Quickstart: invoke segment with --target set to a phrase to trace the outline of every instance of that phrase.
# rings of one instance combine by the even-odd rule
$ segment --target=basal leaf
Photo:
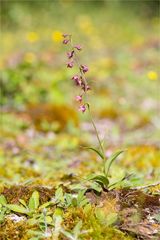
[[[7,204],[7,201],[4,195],[0,195],[0,204],[4,206]]]
[[[110,168],[112,164],[120,154],[124,152],[124,150],[120,150],[120,151],[115,152],[111,157],[106,160],[104,168],[105,175],[108,177],[108,175]]]
[[[26,203],[23,199],[19,199],[19,201],[23,206],[27,208],[27,204]]]
[[[32,194],[31,199],[30,197],[28,206],[31,211],[34,211],[38,208],[39,204],[39,195],[38,191],[34,191]]]
[[[39,207],[40,210],[46,208],[51,205],[52,205],[52,204],[51,200],[50,202],[47,202],[43,204]]]
[[[63,201],[63,190],[60,186],[56,191],[55,193],[55,197],[56,203],[58,201],[59,202]]]
[[[106,176],[102,175],[94,175],[96,174],[92,175],[87,179],[89,180],[93,180],[100,184],[102,184],[104,186],[108,186],[109,182],[108,178]]]
[[[28,214],[28,210],[24,207],[16,204],[7,204],[6,207],[15,212],[24,214]]]

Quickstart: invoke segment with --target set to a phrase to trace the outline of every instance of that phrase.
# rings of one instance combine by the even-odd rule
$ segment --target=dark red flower
[[[72,68],[73,66],[73,61],[67,63],[67,68]]]
[[[75,82],[77,86],[81,86],[82,85],[82,81],[80,77],[77,75],[76,75],[72,77],[72,81],[73,79],[74,81]]]
[[[72,51],[67,53],[68,58],[71,59],[72,58],[74,54],[74,50],[72,50]]]
[[[80,51],[81,49],[82,51],[82,49],[81,45],[76,45],[73,47]]]
[[[82,100],[82,95],[78,95],[75,97],[76,101],[81,102]]]
[[[63,42],[63,44],[68,44],[69,40],[70,39],[64,39]]]
[[[86,109],[85,105],[81,105],[79,108],[79,112],[80,111],[84,113],[86,110]]]
[[[89,69],[88,68],[86,65],[81,65],[81,69],[83,72],[84,73],[88,72]]]

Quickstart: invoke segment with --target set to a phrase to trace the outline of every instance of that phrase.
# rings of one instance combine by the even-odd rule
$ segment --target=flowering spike
[[[78,66],[79,72],[78,74],[73,76],[72,79],[74,81],[75,85],[79,87],[81,90],[82,94],[75,97],[75,100],[80,103],[79,110],[80,111],[84,113],[85,112],[87,108],[86,107],[86,103],[84,103],[83,96],[84,93],[85,95],[90,88],[88,85],[87,81],[84,75],[89,70],[88,66],[80,64],[79,62],[78,55],[77,57],[78,52],[76,52],[82,50],[82,49],[81,45],[77,44],[78,45],[72,45],[72,36],[68,34],[63,34],[63,38],[64,38],[63,42],[64,44],[68,44],[69,42],[70,50],[71,51],[67,52],[67,56],[69,60],[67,63],[67,68],[73,68],[74,64]]]
[[[73,46],[72,41],[71,35],[68,35],[64,34],[63,36],[64,38],[63,43],[66,44],[69,42],[70,44],[70,49],[71,49],[69,53],[67,53],[68,58],[71,59],[72,59],[72,61],[67,63],[67,67],[71,68],[73,67],[73,63],[74,61],[77,65],[79,69],[79,76],[77,75],[73,76],[72,79],[76,84],[77,85],[81,87],[84,91],[84,93],[82,94],[86,95],[87,91],[91,88],[88,85],[87,81],[84,74],[89,70],[87,66],[85,65],[81,65],[77,56],[77,51],[74,52],[74,48],[75,49],[79,51],[82,49],[80,45],[77,45]],[[84,103],[84,99],[82,102],[82,97],[83,95],[78,95],[74,98],[76,98],[76,102],[77,100],[80,104],[79,109],[83,114],[88,108],[91,119],[91,122],[94,128],[97,138],[99,145],[101,149],[101,155],[104,162],[105,163],[106,161],[104,149],[95,124],[90,113],[89,103]]]

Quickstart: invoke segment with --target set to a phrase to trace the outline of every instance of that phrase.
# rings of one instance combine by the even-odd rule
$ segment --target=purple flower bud
[[[75,97],[76,101],[81,102],[82,100],[82,95],[78,95]]]
[[[81,69],[83,72],[84,73],[88,72],[89,69],[88,68],[86,65],[81,65]]]
[[[72,62],[68,62],[67,64],[67,68],[72,68],[73,66],[73,60]]]
[[[81,105],[79,108],[79,112],[80,111],[84,113],[86,110],[86,109],[85,105]]]
[[[77,75],[76,75],[72,77],[72,80],[74,80],[77,86],[81,86],[82,84],[82,82],[79,76]]]
[[[74,54],[74,50],[72,51],[67,53],[68,58],[71,59],[72,58]]]
[[[76,45],[73,47],[80,51],[81,49],[82,51],[82,49],[81,45]]]
[[[69,40],[70,39],[64,39],[63,42],[63,44],[68,44]]]

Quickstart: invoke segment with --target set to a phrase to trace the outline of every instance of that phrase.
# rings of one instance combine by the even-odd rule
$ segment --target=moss
[[[150,145],[141,145],[137,146],[132,146],[128,148],[128,150],[121,161],[121,165],[122,164],[126,167],[130,167],[131,163],[139,170],[147,170],[152,168],[152,167],[156,168],[160,167],[160,163],[159,159],[160,155],[160,150],[158,147]]]
[[[50,189],[45,187],[37,186],[27,186],[20,185],[16,186],[4,187],[3,191],[0,193],[4,195],[9,203],[18,203],[19,201],[19,199],[23,199],[27,202],[31,196],[32,192],[36,190],[39,192],[40,196],[40,203],[42,204],[50,200],[53,195],[54,195],[55,189],[53,188]]]
[[[11,240],[11,239],[15,240],[19,240],[24,239],[22,238],[26,235],[27,227],[26,223],[23,221],[19,221],[21,222],[16,223],[9,219],[6,219],[0,227],[0,239],[3,240]]]
[[[91,239],[98,240],[111,240],[109,239],[116,240],[132,240],[133,238],[125,233],[122,232],[114,227],[109,227],[102,224],[99,221],[96,217],[95,214],[95,210],[94,206],[89,205],[83,209],[81,208],[69,208],[64,214],[64,228],[68,231],[69,231],[74,228],[74,227],[79,220],[82,220],[83,224],[83,230],[89,230],[88,234],[82,235],[82,239],[87,240]]]

